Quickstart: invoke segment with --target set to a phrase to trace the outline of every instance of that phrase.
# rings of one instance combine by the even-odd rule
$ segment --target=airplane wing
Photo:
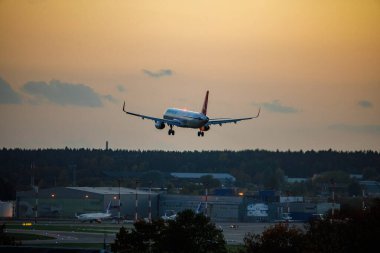
[[[148,119],[154,121],[155,123],[160,122],[162,122],[169,125],[178,126],[182,126],[183,123],[181,121],[177,120],[171,120],[149,116],[135,113],[126,111],[125,108],[125,103],[124,101],[123,107],[123,111],[127,114],[134,116],[139,117],[143,119]]]
[[[222,126],[222,124],[231,123],[235,123],[235,124],[240,121],[249,120],[254,118],[258,118],[260,114],[261,108],[260,108],[257,115],[256,116],[241,118],[234,118],[236,119],[230,118],[225,118],[211,119],[207,122],[206,126],[214,125],[218,125]]]

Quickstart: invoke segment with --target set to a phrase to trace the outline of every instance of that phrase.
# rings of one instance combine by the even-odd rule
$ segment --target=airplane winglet
[[[260,114],[261,111],[261,107],[260,107],[258,112],[256,116],[253,118],[258,118]]]
[[[125,109],[125,100],[123,106],[123,111],[126,112]]]

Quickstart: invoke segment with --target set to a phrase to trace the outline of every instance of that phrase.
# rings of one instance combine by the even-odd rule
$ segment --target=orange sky
[[[112,148],[135,149],[200,150],[211,149],[246,149],[297,150],[301,149],[380,150],[380,0],[348,1],[115,1],[55,1],[44,0],[14,1],[0,0],[0,147],[34,148],[39,147],[78,147],[103,148],[107,139]],[[175,137],[167,135],[167,129],[162,131],[155,129],[153,123],[123,115],[121,108],[124,99],[129,110],[159,117],[167,107],[183,107],[200,111],[206,89],[210,90],[209,117],[237,117],[254,115],[261,106],[263,115],[258,119],[234,125],[215,126],[202,138],[198,138],[195,130],[177,129]]]

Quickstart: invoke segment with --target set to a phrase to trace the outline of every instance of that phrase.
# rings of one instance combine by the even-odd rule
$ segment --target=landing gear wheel
[[[204,132],[201,132],[201,136],[204,137]]]
[[[172,129],[169,129],[168,131],[168,135],[174,135],[175,133],[176,132]]]
[[[198,137],[200,137],[201,133],[199,130],[197,134],[198,134]]]

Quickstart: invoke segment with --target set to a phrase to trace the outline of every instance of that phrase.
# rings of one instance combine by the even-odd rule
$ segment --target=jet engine
[[[164,129],[165,128],[165,124],[163,122],[159,121],[158,121],[156,122],[155,123],[155,127],[158,129]]]
[[[210,126],[206,125],[208,126],[204,126],[199,129],[202,131],[209,131],[210,130]]]

